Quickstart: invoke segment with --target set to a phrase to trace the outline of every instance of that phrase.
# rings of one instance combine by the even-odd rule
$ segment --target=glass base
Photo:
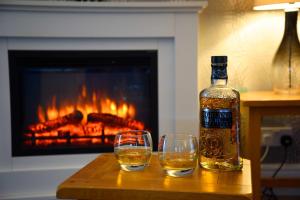
[[[121,169],[125,171],[139,171],[144,169],[147,165],[148,164],[143,164],[145,165],[120,165]]]
[[[177,170],[179,169],[174,170],[170,169],[165,170],[166,174],[173,177],[179,177],[191,175],[194,171],[194,168],[188,168],[190,169],[185,169]]]

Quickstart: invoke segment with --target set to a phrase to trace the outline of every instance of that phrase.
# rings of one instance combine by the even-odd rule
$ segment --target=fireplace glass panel
[[[112,146],[115,134],[121,130],[145,129],[151,132],[155,149],[157,148],[158,126],[157,85],[157,51],[9,51],[11,94],[12,126],[12,148],[13,156],[42,155],[83,153],[102,152],[108,152],[113,150]]]

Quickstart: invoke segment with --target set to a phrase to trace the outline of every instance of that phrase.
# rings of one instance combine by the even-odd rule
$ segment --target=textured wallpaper
[[[228,68],[229,84],[242,92],[256,90],[272,90],[271,71],[271,65],[273,57],[281,41],[284,29],[284,11],[252,11],[253,0],[208,0],[208,6],[200,15],[200,35],[199,66],[199,86],[200,90],[210,85],[210,75],[211,71],[210,62],[211,55],[228,55]]]

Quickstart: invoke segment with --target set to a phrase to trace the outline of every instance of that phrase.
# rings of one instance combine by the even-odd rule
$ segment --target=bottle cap
[[[216,64],[220,64],[227,63],[227,56],[212,56],[211,59],[211,63]]]

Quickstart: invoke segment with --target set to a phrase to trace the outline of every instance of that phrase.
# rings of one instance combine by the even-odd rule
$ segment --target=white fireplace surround
[[[0,135],[0,199],[54,199],[56,187],[60,182],[100,154],[88,154],[45,156],[12,157],[11,148],[11,127],[8,50],[158,50],[159,120],[159,134],[174,132],[183,132],[197,135],[198,129],[198,62],[199,12],[208,5],[206,1],[154,1],[86,2],[64,1],[33,1],[1,0],[0,5]]]

